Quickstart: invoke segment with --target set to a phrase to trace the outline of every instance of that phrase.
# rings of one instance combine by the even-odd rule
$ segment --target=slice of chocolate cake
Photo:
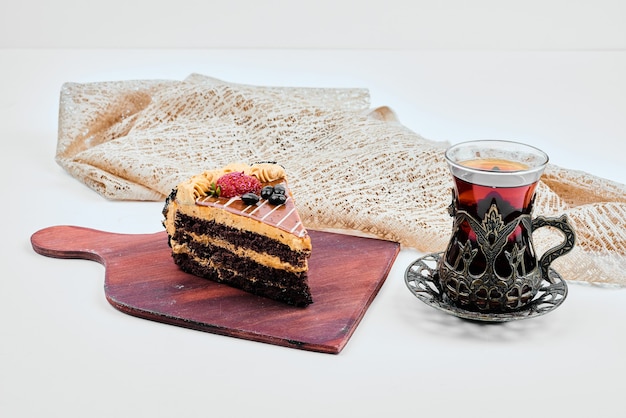
[[[312,249],[310,239],[298,213],[282,166],[272,163],[259,163],[254,165],[232,164],[221,169],[206,171],[179,184],[167,199],[163,211],[164,221],[174,261],[183,271],[205,278],[236,287],[251,293],[301,307],[309,305],[312,300],[307,278],[309,257]]]

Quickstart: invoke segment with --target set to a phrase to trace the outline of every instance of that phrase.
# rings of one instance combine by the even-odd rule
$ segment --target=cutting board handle
[[[123,249],[133,245],[133,241],[138,237],[145,237],[145,235],[132,235],[111,233],[83,227],[61,225],[45,228],[34,233],[31,237],[31,244],[35,252],[45,256],[57,258],[66,258],[85,259],[94,261],[104,264],[108,256],[116,253]],[[124,239],[118,238],[123,235]]]

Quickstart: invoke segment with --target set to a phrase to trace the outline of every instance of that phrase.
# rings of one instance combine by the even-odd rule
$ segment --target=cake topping
[[[283,184],[279,184],[273,187],[273,192],[274,194],[285,195],[286,193],[286,189],[284,185]]]
[[[272,185],[266,185],[261,191],[261,196],[251,193],[246,193],[241,196],[237,196],[230,198],[224,197],[223,195],[219,197],[207,194],[198,198],[195,202],[196,205],[218,208],[222,208],[229,212],[254,219],[256,219],[277,227],[299,237],[305,236],[307,233],[295,208],[293,200],[287,190],[285,181]]]
[[[268,183],[276,181],[281,179],[285,177],[285,172],[284,168],[280,165],[275,163],[267,162],[261,163],[256,163],[249,167],[247,173],[256,177],[263,183]]]
[[[221,207],[230,212],[269,223],[300,237],[306,235],[306,230],[294,208],[294,204],[286,186],[286,176],[285,169],[279,164],[268,162],[263,162],[250,165],[239,163],[230,164],[220,169],[208,170],[178,185],[176,199],[179,204],[188,205],[194,204],[202,206]]]
[[[260,197],[254,193],[249,192],[244,194],[241,197],[242,201],[247,205],[255,205],[260,199]]]
[[[216,186],[215,191],[216,190],[218,196],[228,198],[236,196],[241,196],[246,193],[253,193],[258,194],[260,191],[262,186],[260,181],[254,176],[248,175],[241,172],[231,172],[219,177],[215,184]]]
[[[287,199],[285,186],[283,184],[279,184],[274,186],[266,186],[262,189],[261,193],[261,197],[268,200],[269,203],[273,205],[281,205],[285,203]]]
[[[274,188],[271,186],[266,186],[262,188],[260,197],[264,199],[269,199],[273,193],[274,192]]]
[[[270,162],[261,162],[250,165],[242,163],[231,163],[220,169],[208,170],[191,178],[177,186],[178,191],[177,200],[183,204],[193,204],[198,199],[208,196],[224,196],[224,190],[218,190],[217,180],[222,177],[230,173],[245,174],[243,175],[254,177],[261,183],[276,183],[286,178],[286,174],[285,170],[281,165]],[[248,190],[239,192],[239,197],[248,191]],[[254,194],[259,194],[259,190],[254,190]]]
[[[270,204],[275,205],[280,205],[285,203],[287,198],[285,194],[273,193],[268,200]]]

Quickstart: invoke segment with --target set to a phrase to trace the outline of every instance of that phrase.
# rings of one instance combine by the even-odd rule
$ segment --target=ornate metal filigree
[[[439,270],[440,279],[445,291],[454,302],[469,309],[484,311],[501,311],[517,309],[530,301],[537,291],[542,278],[541,272],[537,267],[536,261],[529,269],[524,261],[524,253],[528,250],[527,245],[516,242],[508,251],[509,239],[519,226],[524,229],[532,227],[531,215],[523,214],[506,223],[494,202],[482,219],[477,219],[464,210],[455,210],[455,230],[460,229],[462,224],[467,223],[476,236],[475,241],[452,241],[450,246],[457,246],[456,259],[448,260],[445,256]],[[482,271],[478,271],[474,261],[479,254],[484,260]]]
[[[441,288],[451,301],[464,309],[488,312],[504,312],[518,309],[530,302],[539,290],[542,280],[550,278],[549,266],[554,259],[570,251],[574,247],[575,235],[564,214],[559,218],[538,217],[534,221],[529,214],[521,214],[506,222],[494,202],[483,218],[479,219],[464,210],[458,208],[454,194],[450,212],[454,217],[454,228],[455,234],[438,268],[438,276]],[[532,231],[543,226],[552,226],[561,231],[565,238],[561,244],[549,250],[537,261],[532,246]],[[470,227],[474,237],[471,240],[456,236],[456,232],[462,230],[464,225]]]

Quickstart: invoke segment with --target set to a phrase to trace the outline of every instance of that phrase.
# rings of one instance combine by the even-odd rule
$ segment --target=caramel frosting
[[[305,236],[307,232],[303,225],[294,205],[292,196],[289,195],[285,203],[280,205],[272,205],[265,199],[261,199],[256,205],[249,205],[243,202],[240,197],[224,198],[219,198],[211,196],[200,197],[196,201],[197,205],[221,208],[231,213],[251,218],[274,226],[299,237]],[[273,182],[272,184],[264,183],[264,185],[276,185],[281,184],[286,186],[286,182]]]
[[[210,195],[211,184],[216,182],[222,175],[232,172],[241,172],[247,175],[255,176],[261,183],[273,183],[286,178],[286,174],[284,169],[280,164],[264,162],[250,165],[242,163],[232,163],[220,169],[208,170],[191,178],[177,186],[177,200],[183,204],[191,204],[204,197]]]
[[[287,243],[294,250],[310,249],[310,240],[296,208],[293,197],[289,189],[284,168],[278,164],[272,163],[258,163],[251,165],[239,163],[232,163],[220,169],[206,171],[193,177],[177,186],[176,202],[179,210],[187,214],[203,218],[210,218],[222,223],[251,230]],[[213,196],[211,192],[212,186],[223,175],[231,172],[239,172],[256,177],[265,186],[285,185],[287,200],[281,205],[272,205],[264,198],[252,205],[247,204],[238,196],[228,198]],[[285,236],[284,231],[290,234]]]
[[[258,178],[260,182],[265,183],[275,182],[281,179],[285,178],[285,171],[283,167],[277,164],[273,163],[256,163],[249,167],[250,168],[243,172],[246,174],[252,175]]]

